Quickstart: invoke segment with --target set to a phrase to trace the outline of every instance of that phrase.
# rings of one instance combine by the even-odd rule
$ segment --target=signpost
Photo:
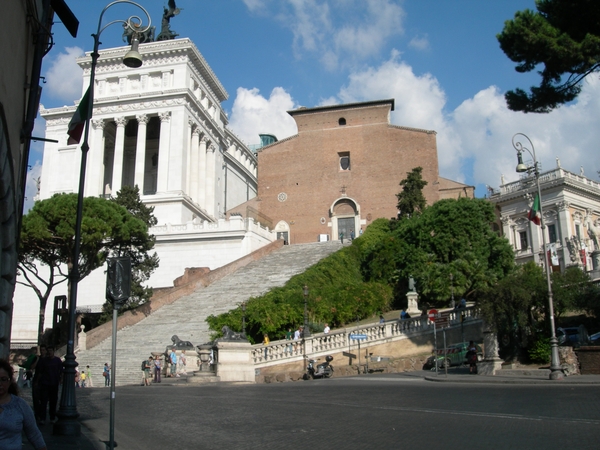
[[[360,342],[367,339],[367,334],[351,333],[349,336],[351,340],[357,340],[358,342],[358,359],[359,373],[360,371]]]
[[[439,312],[435,309],[431,309],[428,313],[428,317],[429,321],[433,322],[434,326],[434,339],[435,359],[434,357],[436,372],[436,376],[440,375],[439,374],[438,369],[437,344],[437,334],[435,318],[437,317],[438,313]]]
[[[366,334],[362,334],[352,333],[351,335],[350,333],[350,338],[354,340],[365,340],[367,339],[367,335]]]

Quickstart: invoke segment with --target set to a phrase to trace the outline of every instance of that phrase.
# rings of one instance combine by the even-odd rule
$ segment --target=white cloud
[[[427,35],[423,36],[416,36],[412,38],[408,45],[412,49],[420,51],[424,51],[429,50],[430,46],[429,41]]]
[[[268,3],[264,0],[243,0],[251,12],[259,12],[273,16],[285,27],[290,29],[293,35],[293,48],[296,58],[302,58],[306,53],[316,55],[327,70],[336,70],[342,65],[346,68],[378,55],[390,38],[403,33],[403,21],[405,14],[401,6],[393,0],[351,0],[335,1],[309,0],[292,0],[272,2]]]
[[[78,47],[66,47],[64,53],[59,53],[52,61],[45,75],[48,94],[54,98],[62,100],[70,104],[81,97],[82,93],[82,85],[83,81],[81,68],[76,64],[76,58],[83,55],[84,51]]]
[[[395,98],[395,110],[390,118],[393,124],[436,131],[440,176],[471,184],[486,184],[497,187],[503,174],[507,182],[519,179],[514,170],[516,165],[516,152],[511,143],[512,136],[519,131],[531,137],[543,171],[556,167],[556,158],[560,159],[563,168],[579,174],[581,166],[588,178],[597,180],[600,161],[597,155],[600,135],[597,119],[600,115],[600,80],[591,76],[585,83],[577,101],[547,114],[524,114],[508,110],[502,93],[494,85],[482,90],[450,112],[445,111],[446,96],[437,79],[430,74],[416,75],[408,64],[400,60],[399,53],[394,51],[389,60],[376,67],[372,67],[350,74],[347,85],[341,88],[336,96],[322,99],[320,105],[366,101]],[[258,132],[273,132],[280,139],[296,133],[295,125],[286,111],[296,107],[290,95],[281,88],[274,89],[269,99],[263,98],[256,89],[250,90],[240,88],[234,104],[232,127],[250,143],[256,142]]]
[[[295,122],[287,112],[297,107],[290,94],[280,87],[274,88],[268,99],[261,95],[258,89],[247,89],[240,87],[237,91],[231,114],[229,128],[241,138],[246,144],[255,144],[259,142],[259,133],[275,134],[279,140],[298,133]]]

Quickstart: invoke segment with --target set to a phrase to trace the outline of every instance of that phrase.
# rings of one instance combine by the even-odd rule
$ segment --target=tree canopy
[[[546,113],[576,98],[580,92],[582,80],[589,74],[600,71],[600,3],[596,0],[536,0],[537,12],[528,9],[516,12],[514,19],[505,22],[504,30],[497,36],[501,48],[510,59],[516,63],[516,71],[523,73],[539,70],[539,66],[543,64],[543,70],[539,71],[541,78],[539,86],[532,86],[529,93],[519,88],[507,92],[505,96],[509,109],[516,111]]]
[[[154,248],[156,239],[153,235],[146,234],[138,236],[129,243],[124,243],[117,248],[111,250],[111,255],[116,257],[129,256],[131,260],[131,296],[119,310],[120,313],[134,308],[150,299],[153,292],[152,288],[143,285],[159,265],[159,259],[156,253],[148,253]],[[131,215],[144,222],[148,229],[157,224],[157,220],[153,213],[155,208],[146,206],[141,200],[138,187],[124,186],[111,201],[124,207]],[[105,319],[110,319],[112,314],[112,304],[106,304],[101,322]]]
[[[19,262],[19,270],[25,281],[18,282],[32,288],[40,300],[40,312],[39,335],[43,334],[45,308],[47,301],[54,286],[65,281],[73,263],[77,194],[55,194],[52,198],[36,202],[33,207],[23,218],[20,241]],[[143,221],[134,217],[123,207],[114,202],[97,197],[86,197],[83,203],[83,209],[80,256],[79,262],[80,280],[84,278],[97,268],[102,266],[111,252],[117,253],[123,249],[145,245],[148,239],[148,227]],[[66,273],[62,267],[68,268]]]
[[[490,224],[494,219],[493,205],[483,199],[462,198],[457,200],[447,199],[439,201],[424,210],[422,214],[400,222],[396,229],[390,231],[387,236],[365,252],[363,267],[367,279],[382,279],[395,286],[396,298],[403,302],[409,277],[414,276],[421,299],[430,305],[443,306],[449,303],[452,290],[457,297],[470,297],[478,290],[494,284],[509,273],[514,265],[512,248],[506,239],[498,237],[491,229]]]
[[[415,167],[412,171],[407,173],[407,177],[400,182],[400,186],[402,186],[402,191],[396,195],[398,200],[397,206],[398,210],[398,219],[407,218],[411,217],[412,215],[421,213],[426,207],[426,200],[423,194],[422,189],[429,183],[422,179],[422,167]]]

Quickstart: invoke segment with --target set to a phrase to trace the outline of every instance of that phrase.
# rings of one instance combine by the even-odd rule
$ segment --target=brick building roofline
[[[287,111],[291,116],[309,113],[324,112],[332,111],[337,110],[342,110],[360,107],[361,108],[363,107],[380,106],[388,104],[391,106],[391,111],[394,111],[395,99],[385,99],[387,100],[382,100],[362,102],[342,104],[331,105],[309,108],[305,107],[301,107],[295,110]]]

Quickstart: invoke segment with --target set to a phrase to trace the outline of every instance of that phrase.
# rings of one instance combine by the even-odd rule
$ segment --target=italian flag
[[[528,219],[533,222],[537,225],[540,225],[541,223],[540,204],[540,200],[539,195],[536,195],[534,202],[530,211],[529,210]]]
[[[88,89],[82,98],[69,124],[68,131],[69,138],[67,144],[71,145],[79,143],[84,130],[86,120],[88,119],[90,114],[89,101],[90,88],[88,86]]]

